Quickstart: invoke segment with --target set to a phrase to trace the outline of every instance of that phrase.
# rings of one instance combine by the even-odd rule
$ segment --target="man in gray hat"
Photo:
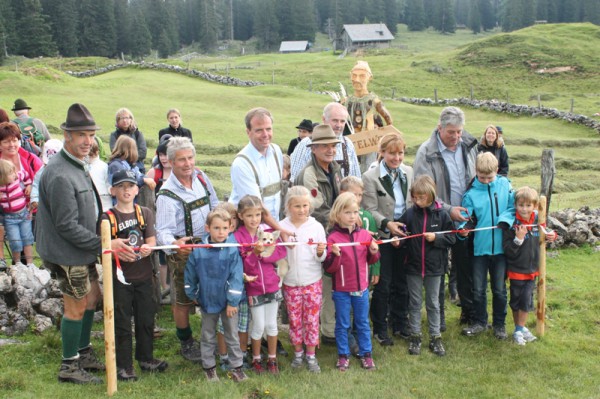
[[[90,338],[95,308],[100,295],[96,262],[101,250],[101,240],[97,233],[98,220],[102,210],[100,199],[89,174],[88,155],[98,127],[86,107],[81,104],[72,104],[68,111],[66,122],[61,125],[64,135],[64,148],[48,162],[39,184],[39,198],[36,227],[37,239],[37,250],[44,263],[45,268],[52,272],[58,282],[64,301],[64,311],[61,323],[62,351],[62,362],[58,376],[58,381],[81,384],[98,383],[103,381],[87,372],[104,370],[104,365],[97,359],[90,342]],[[118,255],[121,260],[130,262],[135,260],[136,255],[123,239],[114,239],[112,243],[112,249],[119,250]]]
[[[43,143],[51,138],[48,130],[44,122],[39,119],[34,118],[29,115],[31,107],[22,99],[16,99],[12,109],[16,116],[13,120],[20,128],[22,135],[32,138],[31,148],[25,144],[24,148],[38,156],[40,156]]]

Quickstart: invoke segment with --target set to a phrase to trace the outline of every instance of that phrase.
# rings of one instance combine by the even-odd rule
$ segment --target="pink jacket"
[[[379,260],[380,256],[379,251],[374,255],[370,253],[369,248],[372,238],[368,231],[357,226],[355,230],[351,232],[346,228],[342,228],[336,224],[333,229],[328,238],[328,244],[339,243],[361,242],[368,245],[351,246],[341,247],[341,256],[335,256],[329,248],[327,256],[323,264],[325,271],[332,274],[332,287],[333,291],[351,292],[362,291],[368,288],[369,284],[369,264],[373,264]]]
[[[276,246],[272,255],[265,258],[255,255],[251,246],[243,246],[239,248],[243,263],[243,269],[246,274],[250,276],[259,276],[254,282],[246,282],[245,287],[248,296],[255,296],[264,294],[277,292],[279,289],[279,278],[276,272],[274,263],[286,256],[286,249],[282,246]],[[257,237],[250,234],[244,226],[240,226],[234,235],[238,243],[253,243],[257,242]]]

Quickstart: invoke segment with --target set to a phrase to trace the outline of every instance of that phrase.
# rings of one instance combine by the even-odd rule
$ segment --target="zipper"
[[[491,190],[490,184],[487,184],[488,197],[489,199],[491,210],[490,208],[490,212],[492,227],[494,224],[494,202],[492,201]],[[492,231],[492,238],[491,242],[492,250],[492,256],[494,253],[494,228]],[[497,193],[494,193],[496,199],[495,203],[497,208]]]
[[[422,239],[422,243],[421,247],[422,255],[421,261],[422,265],[422,278],[426,277],[425,276],[425,248],[426,242],[424,234],[421,238]],[[423,208],[424,219],[423,220],[422,232],[424,233],[426,232],[427,218],[427,212],[425,208]]]

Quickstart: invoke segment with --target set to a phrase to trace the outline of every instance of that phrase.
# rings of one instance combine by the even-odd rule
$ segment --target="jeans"
[[[339,355],[349,355],[350,351],[348,339],[350,325],[350,318],[351,308],[354,313],[354,324],[357,334],[359,349],[359,355],[362,356],[372,352],[371,331],[369,321],[369,290],[364,290],[360,296],[355,296],[347,292],[334,291],[332,294],[336,315],[335,334],[337,349]]]
[[[421,310],[423,298],[423,286],[425,289],[425,297],[427,316],[429,328],[429,335],[432,337],[440,335],[440,309],[438,300],[440,283],[442,276],[426,276],[423,278],[419,275],[407,275],[409,298],[409,318],[411,334],[421,335]]]
[[[494,255],[474,256],[472,261],[473,269],[474,296],[473,299],[475,312],[474,317],[474,322],[481,325],[487,325],[488,318],[487,307],[487,295],[486,297],[488,271],[490,276],[490,284],[493,297],[492,300],[492,309],[493,313],[492,318],[493,326],[499,327],[505,325],[505,320],[507,313],[507,293],[505,280],[506,276],[506,265],[505,256],[503,255]]]
[[[24,246],[32,246],[34,239],[32,229],[32,223],[27,208],[22,209],[24,210],[14,213],[4,213],[4,222],[6,237],[9,242],[11,252],[22,252]]]

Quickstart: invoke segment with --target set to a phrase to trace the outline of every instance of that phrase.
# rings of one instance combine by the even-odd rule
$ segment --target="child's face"
[[[225,221],[217,217],[214,217],[211,222],[210,226],[206,224],[205,228],[209,233],[211,238],[211,242],[217,243],[221,243],[227,240],[230,230],[230,221]]]
[[[420,208],[425,208],[429,207],[432,203],[433,201],[428,194],[411,194],[412,199],[414,204],[418,206]]]
[[[289,215],[291,222],[299,222],[307,220],[310,214],[310,200],[308,196],[304,197],[297,197],[291,200],[288,206]]]
[[[238,222],[237,215],[231,215],[230,226],[229,228],[231,233],[236,231],[238,226]]]
[[[312,133],[307,130],[302,129],[298,129],[298,136],[301,140],[311,135],[311,134]]]
[[[170,168],[170,164],[168,158],[166,154],[161,154],[159,153],[158,157],[163,169],[168,168]]]
[[[363,194],[363,189],[362,189],[358,186],[350,186],[347,190],[347,192],[354,194],[359,204],[362,202]]]
[[[341,210],[343,211],[338,215],[338,222],[341,227],[346,228],[350,228],[354,226],[357,222],[359,217],[359,212],[358,214],[359,209],[357,204],[353,204]]]
[[[261,223],[262,219],[262,209],[258,208],[249,208],[238,214],[238,216],[248,230],[251,231],[257,230]]]
[[[533,212],[535,208],[535,204],[529,201],[521,200],[516,202],[516,210],[519,216],[523,219],[528,220]]]
[[[116,197],[118,203],[128,204],[133,202],[139,191],[138,185],[130,182],[124,182],[112,187],[111,188],[111,195]]]
[[[488,173],[484,173],[477,171],[476,173],[478,181],[483,184],[488,184],[492,182],[496,179],[497,173],[497,172]]]
[[[7,179],[8,177],[8,184],[11,184],[16,181],[18,177],[17,178],[17,173],[14,169],[8,174]]]
[[[404,159],[404,149],[398,149],[396,148],[391,150],[387,150],[383,152],[383,159],[386,165],[391,169],[395,169],[399,167],[402,163]]]
[[[283,168],[283,172],[282,179],[284,180],[288,180],[290,177],[291,172],[289,167],[285,167]]]

